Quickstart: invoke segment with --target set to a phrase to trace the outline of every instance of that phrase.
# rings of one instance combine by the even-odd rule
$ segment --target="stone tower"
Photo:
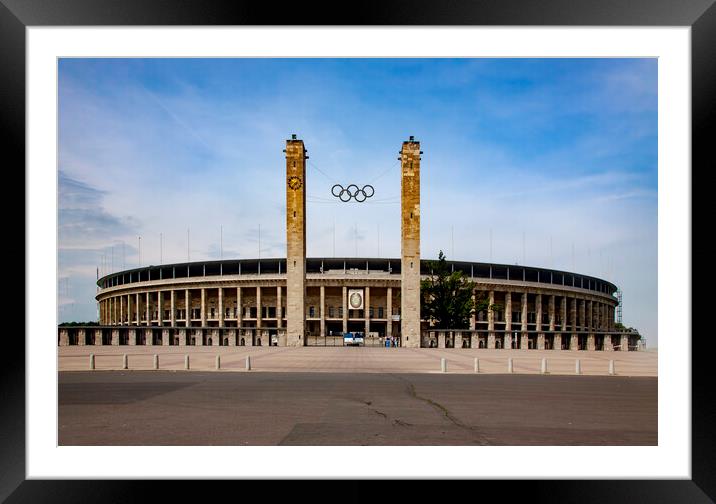
[[[305,167],[307,156],[303,141],[296,139],[295,133],[291,139],[286,141],[286,215],[287,245],[286,280],[287,285],[286,304],[286,346],[305,346],[305,313],[306,263],[306,230]]]
[[[409,141],[403,142],[400,154],[401,168],[401,316],[401,345],[405,347],[420,347],[421,336],[420,329],[420,178],[420,144],[411,136]]]

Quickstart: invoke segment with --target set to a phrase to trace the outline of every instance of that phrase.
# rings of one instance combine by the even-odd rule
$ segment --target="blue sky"
[[[397,156],[402,141],[414,134],[424,151],[422,169],[422,256],[430,259],[443,249],[449,258],[551,267],[594,275],[613,281],[624,290],[624,322],[640,329],[652,347],[657,343],[657,65],[655,59],[61,59],[59,65],[59,280],[60,320],[96,320],[95,287],[96,269],[106,272],[138,266],[138,236],[142,237],[142,265],[155,264],[162,262],[187,260],[187,232],[190,228],[190,260],[218,259],[223,226],[223,257],[251,258],[259,255],[259,225],[262,257],[285,257],[284,141],[294,132],[305,141],[310,156],[307,174],[308,256],[333,256],[343,256],[399,256],[399,174]],[[365,204],[334,202],[329,190],[334,183],[374,184],[377,194]]]

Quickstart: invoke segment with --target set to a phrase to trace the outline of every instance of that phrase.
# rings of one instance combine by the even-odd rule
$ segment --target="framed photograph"
[[[10,337],[2,386],[4,403],[0,497],[10,502],[86,499],[140,498],[144,488],[135,479],[479,479],[497,489],[503,479],[533,480],[518,488],[539,501],[632,502],[635,495],[652,502],[712,502],[716,497],[713,421],[707,370],[715,346],[707,336],[692,339],[692,303],[703,306],[706,295],[692,291],[692,216],[710,214],[706,209],[692,212],[692,176],[713,166],[708,130],[716,101],[716,8],[711,0],[603,4],[586,1],[538,4],[521,0],[493,4],[384,3],[360,10],[355,20],[320,14],[317,7],[188,2],[168,8],[160,2],[63,1],[59,2],[0,0],[2,106],[13,164],[26,166],[25,338]],[[612,263],[604,258],[603,275],[576,274],[574,243],[571,267],[552,267],[546,259],[533,268],[526,267],[525,238],[511,250],[516,260],[492,261],[493,230],[471,238],[445,223],[433,223],[452,259],[456,240],[490,258],[490,262],[450,261],[449,268],[489,284],[465,318],[466,334],[453,329],[463,322],[412,322],[411,306],[427,306],[420,297],[421,275],[435,275],[417,244],[417,268],[411,261],[412,227],[435,203],[420,207],[420,185],[412,192],[428,142],[411,134],[427,115],[455,118],[455,124],[433,127],[444,134],[444,160],[465,161],[447,148],[472,150],[448,139],[464,116],[444,114],[408,81],[444,71],[451,106],[462,107],[460,79],[469,80],[462,62],[480,64],[481,76],[499,75],[499,86],[523,87],[530,71],[536,80],[567,74],[561,96],[537,87],[531,98],[509,102],[512,95],[481,86],[486,121],[502,121],[511,149],[538,152],[509,122],[525,128],[564,121],[538,142],[559,144],[569,123],[578,128],[594,109],[626,106],[638,119],[599,124],[604,136],[580,147],[598,157],[609,180],[584,177],[579,184],[609,187],[610,194],[595,194],[595,213],[624,197],[649,200],[625,218],[640,222],[638,212],[650,212],[643,228],[654,264],[633,274],[643,286],[634,302],[659,308],[648,329],[658,335],[659,356],[636,370],[652,378],[650,402],[659,417],[609,441],[533,442],[483,432],[481,447],[421,440],[351,447],[327,439],[324,446],[277,447],[249,446],[198,437],[175,443],[160,437],[123,437],[105,413],[83,419],[60,412],[60,391],[75,394],[65,404],[91,403],[87,390],[58,376],[73,369],[78,345],[107,345],[105,353],[77,350],[78,366],[117,366],[116,371],[130,370],[123,345],[146,345],[146,370],[160,368],[152,347],[267,347],[347,345],[355,352],[393,352],[392,347],[453,351],[641,350],[645,340],[613,326],[622,303],[598,303],[619,295],[608,275]],[[92,239],[86,214],[76,242],[61,236],[63,187],[87,209],[96,229],[133,228],[130,221],[113,220],[91,201],[104,197],[102,186],[74,176],[83,171],[124,184],[166,183],[184,157],[211,163],[217,145],[237,152],[275,139],[285,150],[286,180],[263,179],[263,187],[280,192],[277,214],[288,243],[271,237],[270,225],[248,230],[251,245],[226,248],[223,225],[217,247],[196,258],[188,229],[175,244],[160,234],[158,259],[140,241],[103,255],[100,264],[78,259]],[[365,168],[358,159],[342,159],[351,180],[335,180],[292,130],[291,105],[307,116],[316,104],[291,95],[293,77],[296,91],[327,101],[345,124],[375,120],[372,127],[355,128],[357,143],[392,120],[405,121],[405,136],[391,153],[399,199],[386,197],[378,180],[384,172]],[[263,103],[251,122],[217,100],[196,115],[213,114],[199,129],[166,103],[168,98],[161,72],[189,62],[194,83],[219,78],[228,89],[239,85],[245,103]],[[216,358],[178,350],[161,363],[176,372],[200,363],[216,370],[249,370],[257,362],[241,352]],[[571,66],[589,68],[589,76],[623,69],[598,105],[572,98],[576,88]],[[203,289],[205,277],[262,273],[289,276],[288,290],[275,287]],[[68,260],[93,279],[86,306],[69,316],[61,302]],[[97,120],[100,100],[132,117],[150,153],[141,160],[122,139],[121,113]],[[324,212],[321,260],[307,258],[305,204]],[[347,107],[331,94],[334,69],[351,74],[357,103]],[[201,129],[221,115],[253,132],[244,139],[216,139],[226,131]],[[343,209],[360,204],[376,206],[365,248],[359,251],[359,217]],[[643,186],[621,176],[618,155],[652,167]],[[553,156],[534,167],[546,177],[565,177],[561,195],[580,192]],[[141,164],[154,155],[161,167],[152,178],[139,178],[140,169],[121,172],[122,155]],[[150,102],[198,148],[171,137],[145,106]],[[149,214],[152,192],[143,187],[135,199],[120,191],[121,204]],[[144,97],[130,96],[127,67],[142,65]],[[481,183],[492,195],[502,183],[477,180],[465,171],[463,189],[479,198]],[[389,207],[401,213],[401,241],[385,238],[393,229],[380,218]],[[171,296],[137,291],[131,283],[158,281],[171,287]],[[314,278],[301,309],[291,282]],[[569,359],[565,373],[590,374],[589,359]],[[93,318],[96,327],[58,329],[58,323]],[[604,418],[631,413],[607,397]],[[307,189],[307,173],[324,178],[321,196]],[[185,387],[167,378],[140,394]],[[495,362],[474,358],[474,373],[489,373]],[[531,288],[519,295],[499,287],[516,280]],[[240,197],[250,201],[238,178],[214,183],[235,186]],[[602,152],[626,136],[630,138],[613,157]],[[443,205],[456,217],[462,193]],[[100,386],[113,391],[110,374],[97,373]],[[72,174],[57,165],[77,153]],[[435,359],[435,374],[453,365],[449,359]],[[552,114],[553,109],[581,107],[590,112]],[[170,286],[175,280],[198,283],[181,291]],[[174,203],[178,220],[191,194]],[[297,444],[311,433],[291,431],[297,442],[255,444]],[[192,201],[199,207],[213,205],[205,193]],[[507,206],[525,196],[517,191],[504,197]],[[348,386],[340,399],[361,401]],[[589,293],[584,302],[568,297],[581,289]],[[104,432],[111,441],[105,445],[90,437]],[[528,373],[547,374],[544,360]],[[111,296],[126,283],[132,294]],[[149,413],[148,430],[162,427]],[[240,74],[256,80],[249,86],[235,78]],[[391,274],[404,286],[391,291]],[[347,230],[336,240],[336,221]],[[278,131],[286,138],[259,140]],[[498,162],[495,153],[474,158]],[[228,209],[232,203],[217,198],[215,204]],[[312,275],[329,278],[321,288]],[[390,61],[391,71],[373,68]],[[380,108],[369,93],[382,95]],[[126,249],[137,264],[127,266]],[[200,86],[185,91],[197,98]],[[531,289],[546,282],[552,290]],[[623,232],[639,233],[638,223]],[[607,431],[592,425],[596,437]],[[194,240],[203,239],[197,223]]]

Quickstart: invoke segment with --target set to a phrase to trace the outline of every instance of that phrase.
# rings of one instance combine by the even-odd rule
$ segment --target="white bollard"
[[[184,366],[185,370],[189,370],[190,369],[190,365],[189,354],[185,355]]]
[[[246,358],[246,364],[245,366],[247,371],[251,370],[251,365],[250,356],[247,355]]]
[[[95,368],[95,356],[92,352],[89,356],[89,368],[90,370],[94,370]]]
[[[220,363],[220,355],[217,355],[216,358],[216,369],[219,370],[221,366]]]
[[[474,371],[475,373],[479,373],[479,360],[480,359],[476,358],[474,360]]]
[[[547,362],[546,358],[542,358],[541,363],[541,374],[546,374],[547,372]]]
[[[508,373],[513,373],[513,360],[510,356],[510,358],[508,358]]]
[[[155,370],[158,370],[159,368],[159,358],[158,354],[154,354],[153,362],[153,366]]]
[[[614,360],[610,360],[609,363],[609,375],[615,375],[615,371]]]
[[[580,373],[581,375],[581,366],[580,359],[576,359],[575,368],[575,374],[579,375]]]
[[[123,369],[126,370],[128,369],[128,358],[127,354],[123,354]]]
[[[447,369],[446,360],[445,358],[441,358],[441,372],[445,373]]]

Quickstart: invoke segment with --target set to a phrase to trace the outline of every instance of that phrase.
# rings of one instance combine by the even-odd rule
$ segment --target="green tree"
[[[476,285],[460,271],[451,272],[442,249],[436,261],[430,261],[431,276],[421,281],[421,313],[423,318],[434,323],[435,327],[441,329],[464,329],[469,328],[470,317],[474,313],[485,310],[499,310],[501,306],[494,304],[490,305],[487,293],[478,293],[474,300],[472,295]]]

